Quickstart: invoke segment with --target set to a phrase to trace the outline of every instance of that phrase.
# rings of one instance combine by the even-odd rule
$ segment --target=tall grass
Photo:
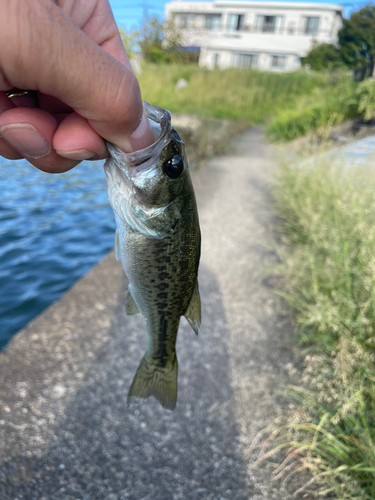
[[[329,494],[329,498],[362,500],[375,498],[375,246],[375,185],[370,170],[350,170],[325,164],[309,168],[282,168],[274,194],[278,211],[282,219],[281,231],[283,242],[287,251],[281,271],[285,284],[282,294],[293,309],[298,330],[297,338],[305,353],[305,368],[299,378],[302,384],[292,390],[300,405],[295,421],[277,432],[283,443],[279,446],[288,450],[287,459],[277,472],[285,477],[300,468],[311,470],[312,480],[304,487],[320,498]]]
[[[301,71],[281,74],[255,71],[250,69],[234,69],[210,71],[196,66],[158,65],[145,65],[139,77],[143,98],[152,103],[165,107],[173,112],[194,114],[223,119],[238,119],[245,120],[250,124],[265,124],[273,117],[270,126],[270,136],[276,140],[287,140],[309,131],[311,127],[330,124],[331,110],[338,110],[344,103],[344,99],[339,100],[337,96],[347,96],[352,90],[351,78],[341,73],[334,75]],[[307,119],[301,117],[307,108],[309,114],[312,105],[317,102],[317,96],[320,103],[319,117],[313,119],[309,125],[304,124]],[[184,78],[190,84],[176,93],[174,88],[179,78]],[[293,121],[298,122],[293,133]],[[324,102],[327,107],[327,112],[324,111]]]

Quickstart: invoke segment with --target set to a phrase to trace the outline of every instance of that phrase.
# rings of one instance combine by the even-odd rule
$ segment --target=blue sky
[[[165,0],[109,0],[116,20],[118,24],[128,30],[135,28],[139,28],[142,22],[144,9],[151,17],[155,15],[162,19],[164,18],[164,8]]]
[[[159,18],[163,19],[164,15],[164,5],[167,0],[109,0],[113,10],[117,23],[127,30],[131,30],[133,28],[138,28],[142,22],[144,12],[148,13],[151,16],[157,15]],[[333,0],[310,0],[319,3],[337,3],[345,6],[345,15],[348,16],[353,8],[356,10],[366,3],[364,0],[343,0],[342,2]]]

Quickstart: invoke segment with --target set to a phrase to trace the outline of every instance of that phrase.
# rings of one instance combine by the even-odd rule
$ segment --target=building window
[[[267,33],[276,33],[280,31],[281,24],[283,16],[272,16],[258,15],[257,18],[257,30],[258,32]]]
[[[219,54],[215,54],[214,57],[214,69],[218,68],[219,64]]]
[[[244,15],[234,14],[230,14],[229,17],[228,27],[228,31],[238,31],[242,30],[243,26],[244,19]]]
[[[195,15],[196,14],[181,14],[180,13],[179,18],[180,27],[184,29],[190,29],[194,27]]]
[[[235,67],[256,68],[257,66],[257,54],[238,53],[234,53],[233,56],[233,66]]]
[[[285,64],[285,56],[274,55],[273,57],[272,55],[272,67],[275,68],[279,69],[283,69]]]
[[[210,30],[217,31],[221,29],[221,14],[206,14],[205,17],[205,26],[207,30]]]
[[[317,35],[319,23],[319,17],[306,17],[305,32],[305,34],[313,36]]]
[[[295,26],[294,22],[289,22],[287,30],[287,33],[290,35],[294,35],[295,33]]]

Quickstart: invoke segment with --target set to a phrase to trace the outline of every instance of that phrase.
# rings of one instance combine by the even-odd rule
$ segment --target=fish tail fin
[[[165,408],[171,410],[175,409],[177,397],[177,377],[178,367],[176,354],[174,352],[164,364],[159,360],[155,359],[151,354],[146,353],[141,361],[129,391],[127,400],[129,404],[139,402],[140,399],[146,399],[153,395],[161,404]]]

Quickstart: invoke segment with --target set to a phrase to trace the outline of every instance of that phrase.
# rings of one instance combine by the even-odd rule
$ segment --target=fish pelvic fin
[[[131,291],[130,285],[129,285],[127,290],[126,303],[126,313],[128,316],[140,313],[139,309],[136,303],[133,295]]]
[[[129,391],[127,400],[128,404],[138,403],[143,399],[153,396],[159,401],[164,408],[171,410],[175,409],[177,398],[177,380],[178,366],[176,354],[174,353],[163,363],[158,359],[152,356],[152,354],[146,353],[141,361]]]

